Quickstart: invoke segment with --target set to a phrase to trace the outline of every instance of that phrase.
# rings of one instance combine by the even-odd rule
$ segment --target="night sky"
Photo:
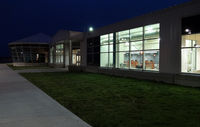
[[[40,32],[45,33],[51,36],[61,29],[82,31],[86,31],[90,25],[96,28],[101,27],[107,25],[123,20],[137,16],[143,14],[164,8],[185,2],[190,0],[0,0],[0,29],[1,33],[0,44],[0,57],[9,56],[8,43]]]

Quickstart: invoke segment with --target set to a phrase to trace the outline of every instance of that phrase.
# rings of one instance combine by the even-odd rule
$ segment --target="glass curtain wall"
[[[116,68],[132,69],[149,70],[153,70],[158,71],[159,69],[159,61],[160,33],[160,24],[152,24],[154,25],[149,25],[128,30],[122,31],[116,33]]]
[[[113,33],[109,34],[103,35],[100,37],[100,66],[103,67],[113,67]]]
[[[63,63],[64,55],[63,57],[64,53],[64,44],[57,44],[56,47],[56,63],[61,64]]]
[[[13,61],[13,62],[17,62],[32,63],[47,63],[48,61],[48,57],[47,53],[48,54],[49,47],[46,43],[46,45],[33,44],[34,45],[30,44],[20,44],[18,45],[12,45],[11,48],[11,53]]]
[[[183,35],[182,38],[182,72],[191,73],[200,73],[200,34],[191,34],[189,35]]]

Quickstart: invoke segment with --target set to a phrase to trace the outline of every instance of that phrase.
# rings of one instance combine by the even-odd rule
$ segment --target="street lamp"
[[[93,27],[89,27],[89,32],[93,32],[94,30],[94,28]]]

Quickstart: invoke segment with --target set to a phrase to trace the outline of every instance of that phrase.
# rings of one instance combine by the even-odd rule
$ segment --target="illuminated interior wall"
[[[181,59],[182,65],[181,63],[182,72],[191,73],[200,73],[200,34],[189,34],[187,35],[183,35],[182,38],[182,56],[181,54],[182,61]]]
[[[128,30],[122,31],[116,33],[116,68],[133,69],[147,70],[158,71],[159,69],[159,60],[160,40],[160,24],[151,24],[153,25],[149,25]]]

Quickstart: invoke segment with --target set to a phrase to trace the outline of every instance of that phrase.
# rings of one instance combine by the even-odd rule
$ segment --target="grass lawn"
[[[200,127],[200,91],[199,89],[163,84],[165,83],[158,83],[147,81],[125,78],[108,76],[104,75],[87,73],[23,73],[21,74],[33,83],[64,106],[94,127]]]
[[[32,69],[49,69],[51,67],[45,66],[17,66],[7,65],[14,70],[19,70]]]

